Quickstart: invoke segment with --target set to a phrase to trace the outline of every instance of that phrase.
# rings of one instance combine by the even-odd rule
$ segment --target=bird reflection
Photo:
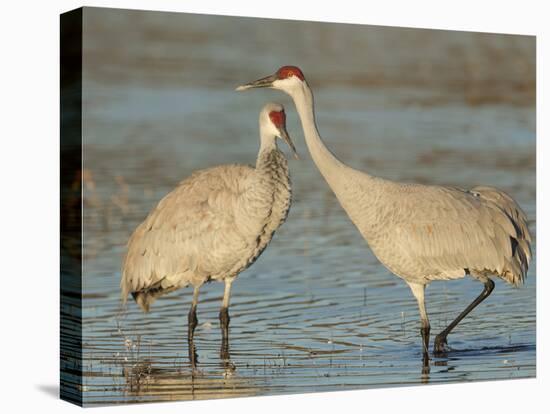
[[[228,322],[221,324],[222,339],[220,348],[219,357],[226,376],[231,375],[236,369],[235,364],[231,361],[230,352],[229,326]],[[193,375],[197,372],[199,361],[194,333],[196,327],[191,325],[188,331],[188,356]],[[230,320],[227,314],[226,321]]]
[[[222,337],[222,343],[220,349],[220,358],[226,376],[231,374],[237,369],[233,363],[230,358],[229,332],[228,326],[224,333],[225,333]],[[224,329],[222,326],[222,332]]]
[[[430,360],[428,355],[424,353],[423,355],[422,362],[422,375],[426,375],[430,373]]]
[[[425,384],[429,383],[430,375],[429,377],[430,371],[430,360],[427,354],[423,352],[423,356],[421,373],[420,380],[421,378],[421,383]]]
[[[153,397],[155,401],[180,399],[185,400],[190,400],[210,398],[214,396],[217,398],[255,395],[262,392],[262,388],[255,384],[248,378],[239,377],[236,373],[236,368],[230,358],[229,339],[224,340],[219,352],[220,362],[213,365],[203,361],[203,365],[199,364],[196,346],[200,355],[200,344],[194,339],[189,338],[190,349],[189,354],[189,360],[192,367],[190,372],[181,365],[168,366],[160,363],[156,368],[153,360],[143,359],[137,364],[133,360],[123,372],[126,380],[125,390],[129,395],[139,397]]]

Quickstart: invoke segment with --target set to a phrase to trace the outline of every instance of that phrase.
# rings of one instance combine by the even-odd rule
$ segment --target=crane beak
[[[294,158],[298,161],[300,159],[297,153],[295,146],[290,137],[284,126],[283,127],[279,129],[279,132],[281,137],[289,146],[292,150]]]
[[[275,74],[262,78],[254,81],[237,87],[235,90],[238,91],[242,91],[253,88],[256,88],[271,87],[277,78]]]

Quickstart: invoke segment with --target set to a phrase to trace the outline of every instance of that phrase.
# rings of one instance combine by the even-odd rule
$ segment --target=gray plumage
[[[419,304],[426,357],[429,334],[429,323],[424,301],[424,286],[435,280],[455,279],[470,275],[484,283],[485,287],[481,295],[436,338],[435,351],[442,351],[446,342],[446,336],[462,318],[490,294],[494,286],[490,276],[496,276],[513,285],[520,285],[526,277],[531,255],[531,241],[526,216],[517,203],[506,192],[490,187],[480,186],[467,190],[451,187],[402,183],[382,179],[354,169],[341,162],[324,144],[319,134],[315,119],[313,94],[300,68],[285,65],[272,75],[241,86],[236,90],[265,87],[281,90],[293,98],[302,126],[307,146],[315,163],[347,214],[366,240],[375,255],[385,267],[408,283]]]
[[[121,292],[124,303],[130,292],[143,311],[148,311],[150,306],[157,297],[188,285],[193,285],[196,289],[209,280],[225,281],[231,283],[238,274],[252,264],[266,248],[276,230],[286,219],[291,202],[291,188],[287,160],[276,144],[276,136],[282,136],[293,147],[284,125],[275,125],[270,118],[271,112],[284,113],[283,107],[278,104],[267,104],[260,113],[260,128],[261,144],[255,167],[243,165],[225,165],[198,171],[180,183],[174,190],[164,197],[132,234],[128,242],[128,250],[123,263],[121,285]],[[223,303],[228,304],[228,296]]]
[[[513,199],[502,191],[489,187],[475,187],[471,190],[449,187],[397,183],[372,177],[358,177],[349,181],[347,185],[354,185],[355,189],[346,188],[338,191],[338,198],[345,200],[342,204],[354,223],[368,242],[375,255],[388,269],[408,282],[424,285],[434,280],[458,279],[469,273],[477,275],[495,275],[516,286],[522,283],[526,275],[531,254],[530,245],[531,240],[525,214]],[[351,171],[350,176],[358,175]]]

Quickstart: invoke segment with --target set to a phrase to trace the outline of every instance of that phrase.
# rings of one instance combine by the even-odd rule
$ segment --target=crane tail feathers
[[[511,248],[511,255],[506,257],[504,266],[500,275],[503,280],[515,286],[522,285],[526,277],[531,257],[531,243],[532,239],[530,234],[526,215],[514,199],[504,192],[493,187],[479,186],[472,189],[481,195],[481,197],[490,203],[503,213],[505,218],[513,227],[508,226],[501,221],[500,225],[510,238]]]
[[[136,303],[139,305],[143,312],[148,313],[150,309],[150,306],[155,300],[157,298],[147,292],[132,292],[132,296]]]
[[[168,284],[167,286],[163,286],[162,280],[151,287],[135,291],[128,283],[121,283],[121,297],[123,305],[126,304],[128,295],[131,294],[134,300],[139,306],[143,312],[148,313],[151,305],[155,302],[156,299],[179,288],[185,286],[174,285]]]

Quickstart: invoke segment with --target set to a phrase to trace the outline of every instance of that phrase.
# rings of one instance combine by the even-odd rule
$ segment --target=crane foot
[[[434,349],[433,351],[435,356],[441,355],[445,355],[449,350],[449,348],[447,344],[447,340],[446,336],[443,336],[440,334],[435,337],[434,344]]]

